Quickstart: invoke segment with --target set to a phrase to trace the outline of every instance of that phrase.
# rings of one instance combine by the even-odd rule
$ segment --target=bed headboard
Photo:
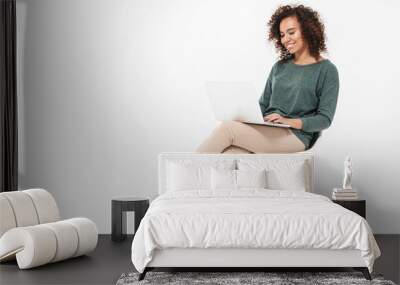
[[[300,164],[305,165],[301,174],[304,178],[306,191],[314,192],[314,154],[310,151],[306,151],[302,152],[287,154],[209,154],[186,152],[160,153],[158,159],[158,172],[159,176],[158,181],[158,193],[161,194],[165,193],[167,189],[167,176],[168,166],[170,162],[177,162],[188,161],[196,163],[204,163],[220,161],[232,161],[234,164],[236,169],[241,165],[248,167],[259,164],[266,165],[270,168],[274,168],[276,166]],[[278,168],[280,172],[283,168]]]

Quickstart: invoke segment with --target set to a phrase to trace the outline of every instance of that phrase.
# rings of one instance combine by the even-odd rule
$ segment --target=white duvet
[[[154,249],[175,248],[275,248],[328,249],[359,249],[367,267],[371,273],[374,261],[381,254],[368,223],[360,216],[334,203],[324,196],[305,192],[258,189],[242,189],[237,191],[225,191],[217,190],[219,192],[191,190],[167,193],[160,196],[152,202],[135,235],[132,245],[132,261],[136,269],[141,273],[152,258]]]

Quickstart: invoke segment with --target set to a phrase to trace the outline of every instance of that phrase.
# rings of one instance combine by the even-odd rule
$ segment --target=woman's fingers
[[[279,116],[275,116],[273,117],[272,117],[270,121],[275,122],[276,122],[281,118]]]
[[[270,114],[264,117],[264,120],[272,122],[276,122],[275,121],[282,118],[282,116],[281,115],[276,113],[271,113],[273,114]]]

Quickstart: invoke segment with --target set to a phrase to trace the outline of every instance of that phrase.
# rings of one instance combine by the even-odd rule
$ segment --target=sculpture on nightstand
[[[352,188],[351,184],[352,180],[352,161],[350,156],[347,156],[344,162],[344,174],[343,185],[343,189],[346,189],[351,190]]]

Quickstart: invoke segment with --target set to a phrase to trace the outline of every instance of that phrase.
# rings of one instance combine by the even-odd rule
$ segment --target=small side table
[[[333,202],[338,204],[345,208],[354,212],[361,216],[361,217],[366,218],[366,200],[362,200],[356,199],[358,200],[332,200]]]
[[[126,239],[126,211],[134,211],[135,215],[135,234],[140,223],[146,212],[149,206],[149,199],[145,198],[129,197],[112,198],[112,241],[122,241]]]

